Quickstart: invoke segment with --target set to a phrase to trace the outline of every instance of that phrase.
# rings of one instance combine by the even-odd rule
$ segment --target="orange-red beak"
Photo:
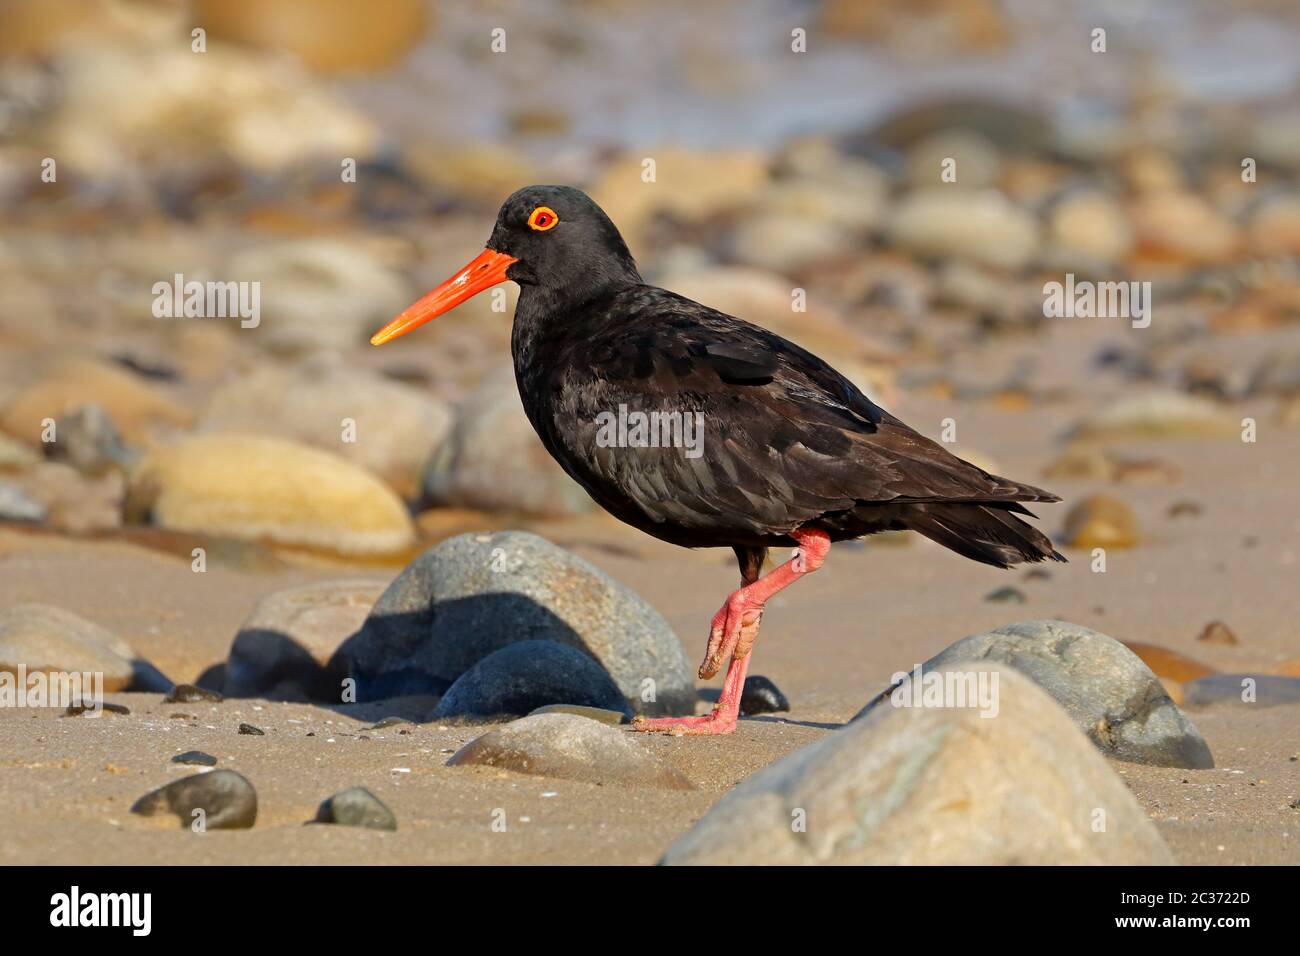
[[[488,249],[407,309],[371,337],[371,344],[377,346],[408,333],[423,324],[449,311],[475,295],[505,280],[508,267],[518,260],[514,257]]]

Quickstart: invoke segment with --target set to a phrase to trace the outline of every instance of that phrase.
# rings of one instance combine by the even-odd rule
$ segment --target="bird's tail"
[[[908,528],[970,559],[1003,568],[1024,562],[1037,562],[1045,560],[1066,561],[1045,534],[1015,516],[1011,511],[1032,514],[1014,502],[946,502],[913,505],[905,519]]]

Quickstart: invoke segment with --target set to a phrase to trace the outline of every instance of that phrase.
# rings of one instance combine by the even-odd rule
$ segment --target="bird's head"
[[[386,325],[371,338],[371,345],[382,345],[451,310],[473,296],[508,279],[541,292],[554,304],[581,302],[615,283],[640,281],[635,264],[619,232],[600,207],[582,191],[568,186],[536,185],[518,190],[503,203],[485,251]]]

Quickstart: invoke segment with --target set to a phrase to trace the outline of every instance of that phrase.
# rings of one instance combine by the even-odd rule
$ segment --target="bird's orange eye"
[[[528,219],[528,224],[534,231],[546,231],[554,227],[559,221],[557,214],[548,207],[542,206],[533,210]]]

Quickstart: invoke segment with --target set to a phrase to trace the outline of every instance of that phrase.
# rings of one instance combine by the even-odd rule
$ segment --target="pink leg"
[[[707,716],[649,719],[638,717],[633,722],[633,729],[641,731],[704,735],[731,733],[735,729],[744,681],[752,648],[758,632],[763,610],[768,599],[803,575],[819,569],[830,547],[830,538],[825,532],[815,529],[801,529],[791,534],[800,543],[796,554],[788,561],[767,575],[746,583],[731,595],[714,618],[705,658],[699,669],[700,677],[706,680],[717,673],[723,660],[729,660],[722,693],[712,712]]]

